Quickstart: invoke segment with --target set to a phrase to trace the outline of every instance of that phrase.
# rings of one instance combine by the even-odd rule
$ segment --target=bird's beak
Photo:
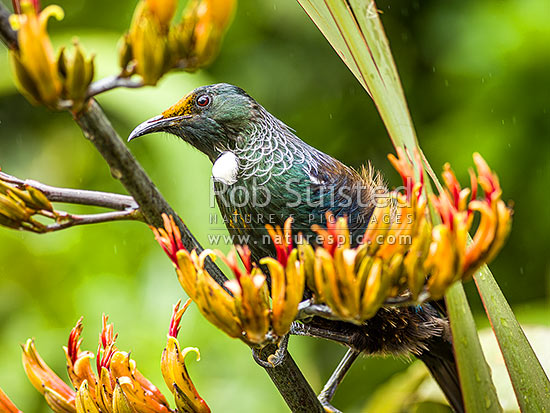
[[[127,141],[129,142],[134,139],[150,133],[166,131],[167,129],[175,127],[179,125],[182,120],[190,118],[192,116],[177,116],[165,118],[163,115],[159,115],[148,120],[144,122],[139,125],[133,130],[129,136]]]

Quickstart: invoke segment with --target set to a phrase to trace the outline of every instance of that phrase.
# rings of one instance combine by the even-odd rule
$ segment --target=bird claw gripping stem
[[[266,359],[267,360],[262,359],[262,350],[266,347],[259,349],[253,347],[252,350],[253,357],[256,363],[262,367],[267,368],[274,368],[279,366],[284,360],[287,354],[288,345],[289,337],[289,333],[280,340],[274,353],[270,354]]]

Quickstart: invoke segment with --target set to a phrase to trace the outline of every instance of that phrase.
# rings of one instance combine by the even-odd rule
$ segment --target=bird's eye
[[[196,102],[199,107],[205,107],[209,105],[211,101],[211,98],[207,95],[201,95],[197,97]]]

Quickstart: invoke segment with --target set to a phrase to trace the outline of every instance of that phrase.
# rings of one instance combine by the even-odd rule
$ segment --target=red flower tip
[[[163,213],[162,216],[164,228],[158,228],[150,227],[152,230],[157,241],[175,265],[177,265],[177,252],[180,250],[185,250],[181,237],[181,233],[173,217]]]
[[[113,329],[113,324],[107,324],[108,318],[105,314],[103,314],[102,323],[102,330],[99,337],[99,342],[96,359],[96,365],[99,376],[103,367],[108,369],[112,358],[117,349],[115,345],[115,342],[119,334],[114,334]]]
[[[403,181],[403,185],[406,189],[406,197],[408,201],[411,199],[414,187],[417,182],[420,184],[420,189],[417,196],[419,198],[423,192],[424,182],[424,175],[422,159],[419,151],[415,148],[412,157],[408,149],[396,148],[397,156],[390,154],[388,156],[389,161],[400,175]],[[415,177],[415,173],[414,164],[412,160],[414,155],[415,164],[420,168],[418,181]]]
[[[243,275],[243,271],[240,269],[236,258],[236,254],[234,249],[232,249],[226,256],[220,252],[218,251],[217,250],[217,255],[222,258],[222,259],[225,263],[230,269],[239,283],[240,283],[240,279]]]
[[[188,299],[180,310],[181,299],[173,307],[173,311],[170,323],[168,335],[176,339],[179,332],[181,319],[186,310],[193,300]]]
[[[326,211],[326,230],[318,225],[312,225],[312,230],[322,237],[322,247],[333,256],[338,246],[345,244],[347,242],[349,234],[347,224],[347,216],[338,218],[330,211]]]
[[[250,273],[252,272],[251,252],[247,244],[243,246],[237,245],[236,248],[237,252],[239,255],[244,265],[247,272]]]
[[[14,8],[14,13],[19,14],[21,14],[21,0],[12,0],[13,10]],[[32,5],[33,5],[34,9],[37,14],[40,12],[40,1],[38,0],[29,0]]]
[[[80,337],[82,332],[83,327],[82,323],[83,317],[80,317],[75,326],[71,331],[69,336],[67,350],[68,355],[73,365],[76,361],[80,352],[80,347],[82,340]]]
[[[278,225],[275,229],[274,227],[268,224],[265,226],[274,244],[276,251],[277,259],[285,268],[287,263],[289,256],[293,248],[292,231],[291,226],[293,222],[293,217],[289,217],[285,220],[284,227],[284,233]]]
[[[473,155],[473,160],[478,172],[478,180],[479,184],[482,188],[485,193],[486,198],[491,201],[496,196],[500,196],[501,189],[499,184],[498,177],[492,172],[487,163],[480,154],[476,152]]]

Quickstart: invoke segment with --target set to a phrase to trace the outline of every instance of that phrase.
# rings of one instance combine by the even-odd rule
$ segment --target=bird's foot
[[[265,368],[273,368],[279,366],[284,360],[287,354],[287,350],[289,337],[289,333],[281,339],[275,352],[267,357],[267,360],[262,359],[261,354],[260,356],[261,350],[252,348],[253,357],[257,364]]]

